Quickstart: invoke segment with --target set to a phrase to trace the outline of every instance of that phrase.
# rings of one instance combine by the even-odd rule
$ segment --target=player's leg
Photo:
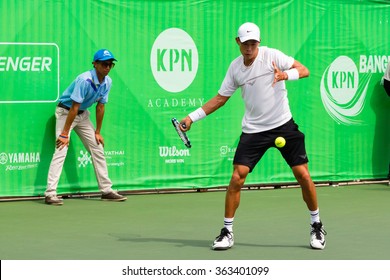
[[[307,164],[303,164],[292,167],[294,175],[301,187],[303,198],[307,206],[310,211],[311,218],[310,245],[313,249],[324,249],[326,244],[325,238],[326,232],[323,227],[322,223],[320,219],[319,212],[317,197],[315,184],[314,184],[309,173]]]
[[[242,165],[234,165],[234,169],[231,178],[226,194],[225,199],[225,218],[233,218],[238,207],[239,207],[241,190],[242,187],[250,170],[248,166]]]
[[[102,200],[119,201],[123,201],[127,199],[127,198],[123,196],[112,190],[112,183],[109,177],[108,172],[107,165],[104,153],[104,149],[102,144],[98,144],[95,137],[95,129],[92,123],[89,118],[89,111],[84,111],[84,113],[78,116],[80,120],[77,126],[74,130],[77,133],[86,149],[90,152],[91,156],[95,174],[98,184],[99,189],[102,193]]]
[[[234,165],[234,169],[231,178],[225,197],[225,207],[224,226],[221,230],[220,234],[216,238],[213,244],[212,248],[215,250],[223,250],[231,248],[234,244],[233,223],[235,213],[240,203],[240,199],[241,189],[250,170],[249,167],[242,165]]]
[[[293,173],[297,181],[301,187],[303,198],[307,206],[310,211],[314,211],[318,209],[318,204],[317,199],[316,188],[314,183],[309,173],[308,167],[307,163],[295,166],[292,167],[292,169]]]
[[[278,136],[282,136],[286,139],[286,143],[284,147],[278,149],[287,163],[292,169],[293,174],[300,185],[301,186],[303,198],[307,206],[310,211],[314,211],[318,209],[316,190],[314,183],[311,178],[308,168],[308,158],[305,147],[305,137],[303,133],[298,129],[298,125],[292,119],[279,128],[272,131],[274,134],[274,139]]]
[[[225,199],[225,207],[224,226],[221,231],[219,236],[217,236],[212,246],[213,250],[222,250],[231,248],[234,244],[233,223],[235,213],[240,203],[240,199],[241,189],[245,181],[247,176],[253,169],[265,152],[270,146],[270,141],[265,140],[263,133],[247,134],[243,133],[240,138],[233,162],[234,168],[226,194]]]
[[[298,125],[292,120],[291,120],[284,125],[283,125],[277,133],[286,139],[286,145],[282,148],[279,149],[284,158],[291,168],[294,175],[301,187],[303,199],[305,202],[310,213],[311,223],[311,231],[310,233],[311,237],[310,244],[312,248],[319,249],[323,249],[325,246],[325,237],[326,233],[322,225],[320,218],[315,184],[313,182],[308,169],[308,159],[305,147],[305,135],[298,129]]]

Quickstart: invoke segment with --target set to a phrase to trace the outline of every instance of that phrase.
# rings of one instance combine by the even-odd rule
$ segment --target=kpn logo
[[[364,74],[363,80],[359,80],[359,73],[356,65],[352,59],[347,56],[339,56],[329,65],[323,74],[320,87],[321,97],[324,106],[329,115],[339,124],[354,125],[363,123],[356,117],[361,113],[363,109],[369,81],[371,77],[372,73]]]
[[[150,60],[152,72],[157,83],[166,91],[174,93],[181,92],[190,86],[196,76],[198,68],[198,52],[195,43],[189,34],[183,30],[178,28],[169,28],[162,32],[156,39],[152,48]]]

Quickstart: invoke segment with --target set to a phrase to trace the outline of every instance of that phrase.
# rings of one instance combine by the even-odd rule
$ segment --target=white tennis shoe
[[[327,233],[324,229],[324,228],[321,222],[316,222],[312,224],[311,225],[311,229],[310,236],[311,234],[310,244],[311,248],[316,249],[324,249],[326,244],[325,237],[325,236]]]
[[[226,250],[230,248],[234,245],[234,236],[233,232],[231,232],[226,228],[225,227],[221,229],[221,232],[219,236],[217,236],[212,246],[212,249],[215,250]]]

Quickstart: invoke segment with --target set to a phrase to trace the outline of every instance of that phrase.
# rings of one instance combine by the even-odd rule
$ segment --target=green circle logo
[[[160,87],[169,92],[175,93],[183,91],[191,85],[196,76],[198,68],[198,52],[195,44],[190,35],[182,29],[176,28],[170,28],[159,34],[155,41],[151,51],[150,62],[153,75]]]

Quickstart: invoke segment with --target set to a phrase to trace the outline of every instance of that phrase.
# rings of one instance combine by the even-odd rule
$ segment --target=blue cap
[[[96,52],[94,56],[93,61],[101,61],[112,60],[117,61],[114,56],[109,50],[105,49],[101,49]]]

